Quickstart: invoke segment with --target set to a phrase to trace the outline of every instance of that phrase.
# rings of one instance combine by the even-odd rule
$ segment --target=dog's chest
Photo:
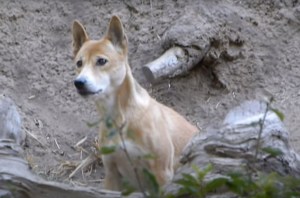
[[[115,143],[108,145],[115,148],[113,152],[107,155],[102,155],[102,160],[107,164],[115,164],[118,168],[121,173],[122,171],[122,175],[133,174],[131,173],[133,166],[137,166],[147,168],[149,167],[148,161],[147,157],[152,155],[148,152],[142,147],[131,140],[125,140],[120,142],[117,144],[113,144]]]

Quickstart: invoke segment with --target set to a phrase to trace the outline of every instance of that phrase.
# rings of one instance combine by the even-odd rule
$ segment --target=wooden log
[[[166,50],[165,53],[153,61],[145,65],[142,70],[147,80],[152,83],[160,80],[164,78],[171,78],[176,76],[185,75],[201,61],[206,55],[209,51],[211,47],[211,43],[210,39],[216,35],[219,29],[216,23],[209,23],[210,18],[205,15],[201,15],[198,13],[204,13],[208,11],[202,10],[203,12],[190,10],[192,11],[187,13],[174,22],[174,24],[167,29],[162,37],[162,47]]]
[[[21,119],[12,100],[2,95],[0,95],[0,131],[1,129],[0,138],[3,139],[11,139],[15,140],[17,144],[21,145],[24,142],[25,138],[25,134],[21,129]]]
[[[188,70],[188,68],[184,68],[187,60],[187,56],[182,48],[178,47],[174,47],[169,49],[164,53],[164,54],[155,60],[145,65],[142,69],[145,76],[148,81],[152,83],[153,82],[161,78],[166,77],[171,77],[181,73]]]
[[[192,48],[188,47],[183,48],[181,47],[173,47],[164,52],[160,57],[142,67],[142,71],[146,78],[151,84],[165,78],[173,78],[173,77],[185,75],[202,60],[208,51],[209,51],[210,45],[206,45],[203,49]]]
[[[275,172],[281,175],[291,175],[300,179],[300,156],[294,151],[289,142],[289,136],[288,132],[281,121],[275,113],[270,110],[265,114],[267,108],[266,103],[257,101],[248,101],[228,112],[230,113],[225,118],[222,129],[210,131],[205,134],[202,133],[193,138],[184,151],[181,160],[183,166],[176,172],[173,180],[177,180],[181,178],[183,173],[194,174],[194,170],[191,167],[192,163],[202,169],[206,167],[210,164],[213,166],[213,170],[207,175],[206,180],[210,180],[217,177],[228,177],[228,173],[236,172],[239,173],[245,173],[250,172],[246,170],[250,165],[252,169],[265,173]],[[270,153],[264,152],[261,148],[268,148],[279,149],[283,154],[273,158]],[[174,193],[180,188],[176,183],[171,183],[166,188],[166,192]],[[231,197],[229,191],[228,194],[223,192],[218,195],[216,191],[215,197]],[[262,128],[260,122],[264,119],[264,115],[266,115]],[[259,134],[262,129],[259,144],[258,143]],[[252,178],[255,178],[255,173],[253,172]]]
[[[208,51],[210,45],[206,45],[204,49],[198,49],[186,47],[187,48],[177,47],[173,47],[169,49],[162,55],[153,61],[149,63],[142,67],[142,70],[147,80],[151,83],[158,81],[164,78],[170,78],[181,75],[186,75],[197,63],[201,61],[204,56]]]

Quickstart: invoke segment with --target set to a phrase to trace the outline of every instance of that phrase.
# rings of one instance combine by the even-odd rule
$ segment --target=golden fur
[[[124,152],[124,146],[119,134],[109,138],[107,137],[110,130],[104,122],[100,122],[100,133],[99,137],[101,146],[109,146],[114,145],[118,146],[116,151],[111,154],[102,156],[105,172],[105,179],[104,184],[105,188],[112,190],[121,190],[123,179],[140,190],[140,184],[146,189],[148,183],[141,171],[145,168],[149,170],[156,176],[160,186],[171,180],[173,176],[174,168],[183,149],[191,138],[197,131],[196,127],[192,125],[180,115],[170,108],[158,102],[154,99],[150,97],[146,90],[139,85],[134,78],[127,60],[128,49],[126,36],[124,32],[122,23],[118,17],[113,16],[110,22],[106,35],[101,39],[97,41],[89,39],[82,25],[77,20],[73,24],[73,49],[75,62],[82,61],[82,65],[77,70],[78,75],[76,79],[87,84],[79,90],[95,98],[96,102],[104,108],[99,110],[103,118],[109,116],[115,123],[115,127],[125,124],[121,132],[124,139],[124,143],[127,151],[134,166],[134,168],[130,162]],[[107,60],[104,65],[96,63],[99,58]],[[153,158],[145,157],[149,154],[153,155]],[[135,173],[137,173],[140,181],[138,181]]]

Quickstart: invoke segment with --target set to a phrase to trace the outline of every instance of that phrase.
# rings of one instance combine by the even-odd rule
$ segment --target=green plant
[[[260,172],[257,172],[258,176],[255,180],[251,179],[243,174],[233,173],[229,174],[230,178],[226,183],[226,187],[232,192],[242,197],[261,198],[277,198],[286,197],[284,198],[293,197],[299,197],[300,193],[299,188],[300,184],[300,180],[296,178],[289,176],[281,176],[274,172],[268,174]]]
[[[195,174],[182,174],[182,178],[174,182],[178,184],[179,184],[180,187],[178,191],[175,195],[170,195],[167,197],[181,197],[190,196],[202,198],[206,197],[209,193],[213,192],[217,189],[225,185],[225,184],[228,180],[227,178],[223,177],[217,178],[210,181],[205,181],[205,178],[207,174],[211,172],[213,168],[211,164],[210,163],[207,167],[202,170],[199,169],[196,165],[192,165],[192,169],[194,170]]]
[[[181,179],[174,182],[179,184],[179,189],[176,194],[165,195],[166,198],[189,197],[193,197],[202,198],[206,197],[212,193],[219,193],[225,190],[241,197],[254,198],[295,198],[300,196],[300,179],[290,176],[281,176],[274,172],[268,174],[260,172],[257,172],[257,177],[255,180],[250,177],[248,177],[246,173],[238,173],[236,172],[227,174],[227,177],[222,177],[216,178],[205,182],[205,177],[213,170],[212,165],[208,165],[205,169],[201,170],[197,167],[193,166],[194,173],[190,174],[183,174]]]

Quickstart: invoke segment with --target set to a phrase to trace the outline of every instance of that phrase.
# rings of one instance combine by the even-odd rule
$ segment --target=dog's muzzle
[[[77,91],[79,94],[84,96],[89,95],[96,94],[102,91],[103,90],[100,90],[96,92],[90,91],[87,86],[87,82],[86,79],[79,78],[79,79],[74,80],[74,84],[77,89]]]
[[[74,79],[74,84],[77,89],[78,93],[81,95],[87,95],[92,94],[86,87],[86,80],[84,79],[76,79],[75,81]]]

